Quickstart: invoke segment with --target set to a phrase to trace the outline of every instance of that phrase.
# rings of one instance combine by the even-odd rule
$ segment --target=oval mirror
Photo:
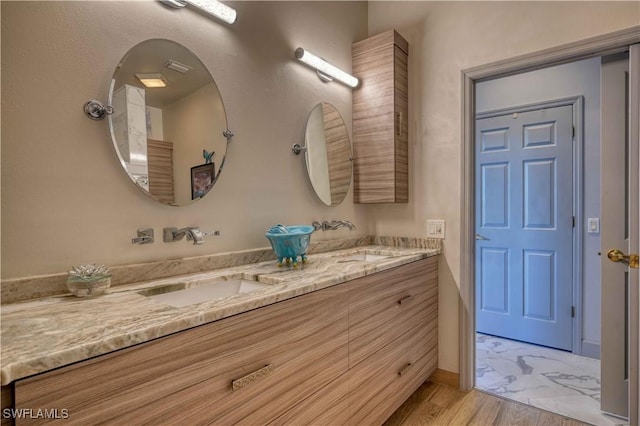
[[[335,206],[341,203],[345,198],[350,186],[352,171],[352,154],[350,141],[347,129],[342,116],[331,103],[321,102],[313,108],[307,121],[305,133],[305,141],[306,147],[305,156],[307,171],[314,190],[322,202],[329,206]]]
[[[210,73],[198,57],[185,47],[173,41],[162,39],[151,39],[140,43],[127,52],[114,72],[109,95],[109,103],[113,108],[113,114],[109,116],[109,125],[114,146],[123,168],[135,184],[148,195],[162,203],[177,206],[189,204],[205,196],[214,185],[223,167],[227,148],[227,139],[224,134],[227,128],[225,109],[218,89]]]

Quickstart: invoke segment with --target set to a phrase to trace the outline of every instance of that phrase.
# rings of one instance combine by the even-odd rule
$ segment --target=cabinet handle
[[[403,116],[402,111],[401,111],[397,113],[397,128],[396,132],[397,136],[401,136],[402,132],[402,126]]]
[[[398,376],[402,376],[404,373],[408,371],[408,370],[412,365],[412,363],[408,363],[403,367],[402,367],[398,373]]]
[[[407,302],[412,298],[412,295],[409,295],[405,296],[400,299],[399,299],[397,303],[400,305],[402,305]]]
[[[232,381],[232,390],[234,391],[238,390],[247,385],[267,376],[273,372],[275,368],[274,364],[269,364],[264,367],[257,370],[245,376],[238,379]]]

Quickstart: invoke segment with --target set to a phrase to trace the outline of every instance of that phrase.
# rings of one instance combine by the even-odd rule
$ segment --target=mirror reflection
[[[305,133],[306,150],[305,155],[307,171],[314,190],[322,202],[329,206],[339,205],[345,198],[350,186],[352,171],[352,154],[350,141],[347,129],[342,117],[335,107],[329,103],[323,102],[316,105],[311,112],[307,121]]]
[[[226,115],[219,91],[210,73],[198,57],[185,47],[173,41],[162,39],[151,39],[136,45],[126,54],[117,67],[112,80],[109,101],[114,110],[109,120],[113,143],[123,168],[140,189],[153,198],[163,203],[176,206],[188,204],[205,196],[214,185],[224,164],[227,146],[227,140],[223,133],[227,128]]]

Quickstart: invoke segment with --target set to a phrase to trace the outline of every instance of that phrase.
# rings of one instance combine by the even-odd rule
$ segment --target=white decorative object
[[[67,287],[71,293],[78,297],[89,297],[101,295],[110,287],[111,281],[111,274],[109,270],[105,265],[87,264],[72,267],[67,280]]]

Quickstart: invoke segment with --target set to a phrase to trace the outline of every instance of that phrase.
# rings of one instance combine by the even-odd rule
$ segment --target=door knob
[[[611,261],[616,262],[621,262],[627,264],[630,268],[639,269],[640,257],[638,254],[634,254],[626,255],[621,251],[617,249],[612,249],[608,252],[607,256]]]
[[[481,235],[482,234],[476,233],[475,238],[477,240],[489,241],[490,239]]]

